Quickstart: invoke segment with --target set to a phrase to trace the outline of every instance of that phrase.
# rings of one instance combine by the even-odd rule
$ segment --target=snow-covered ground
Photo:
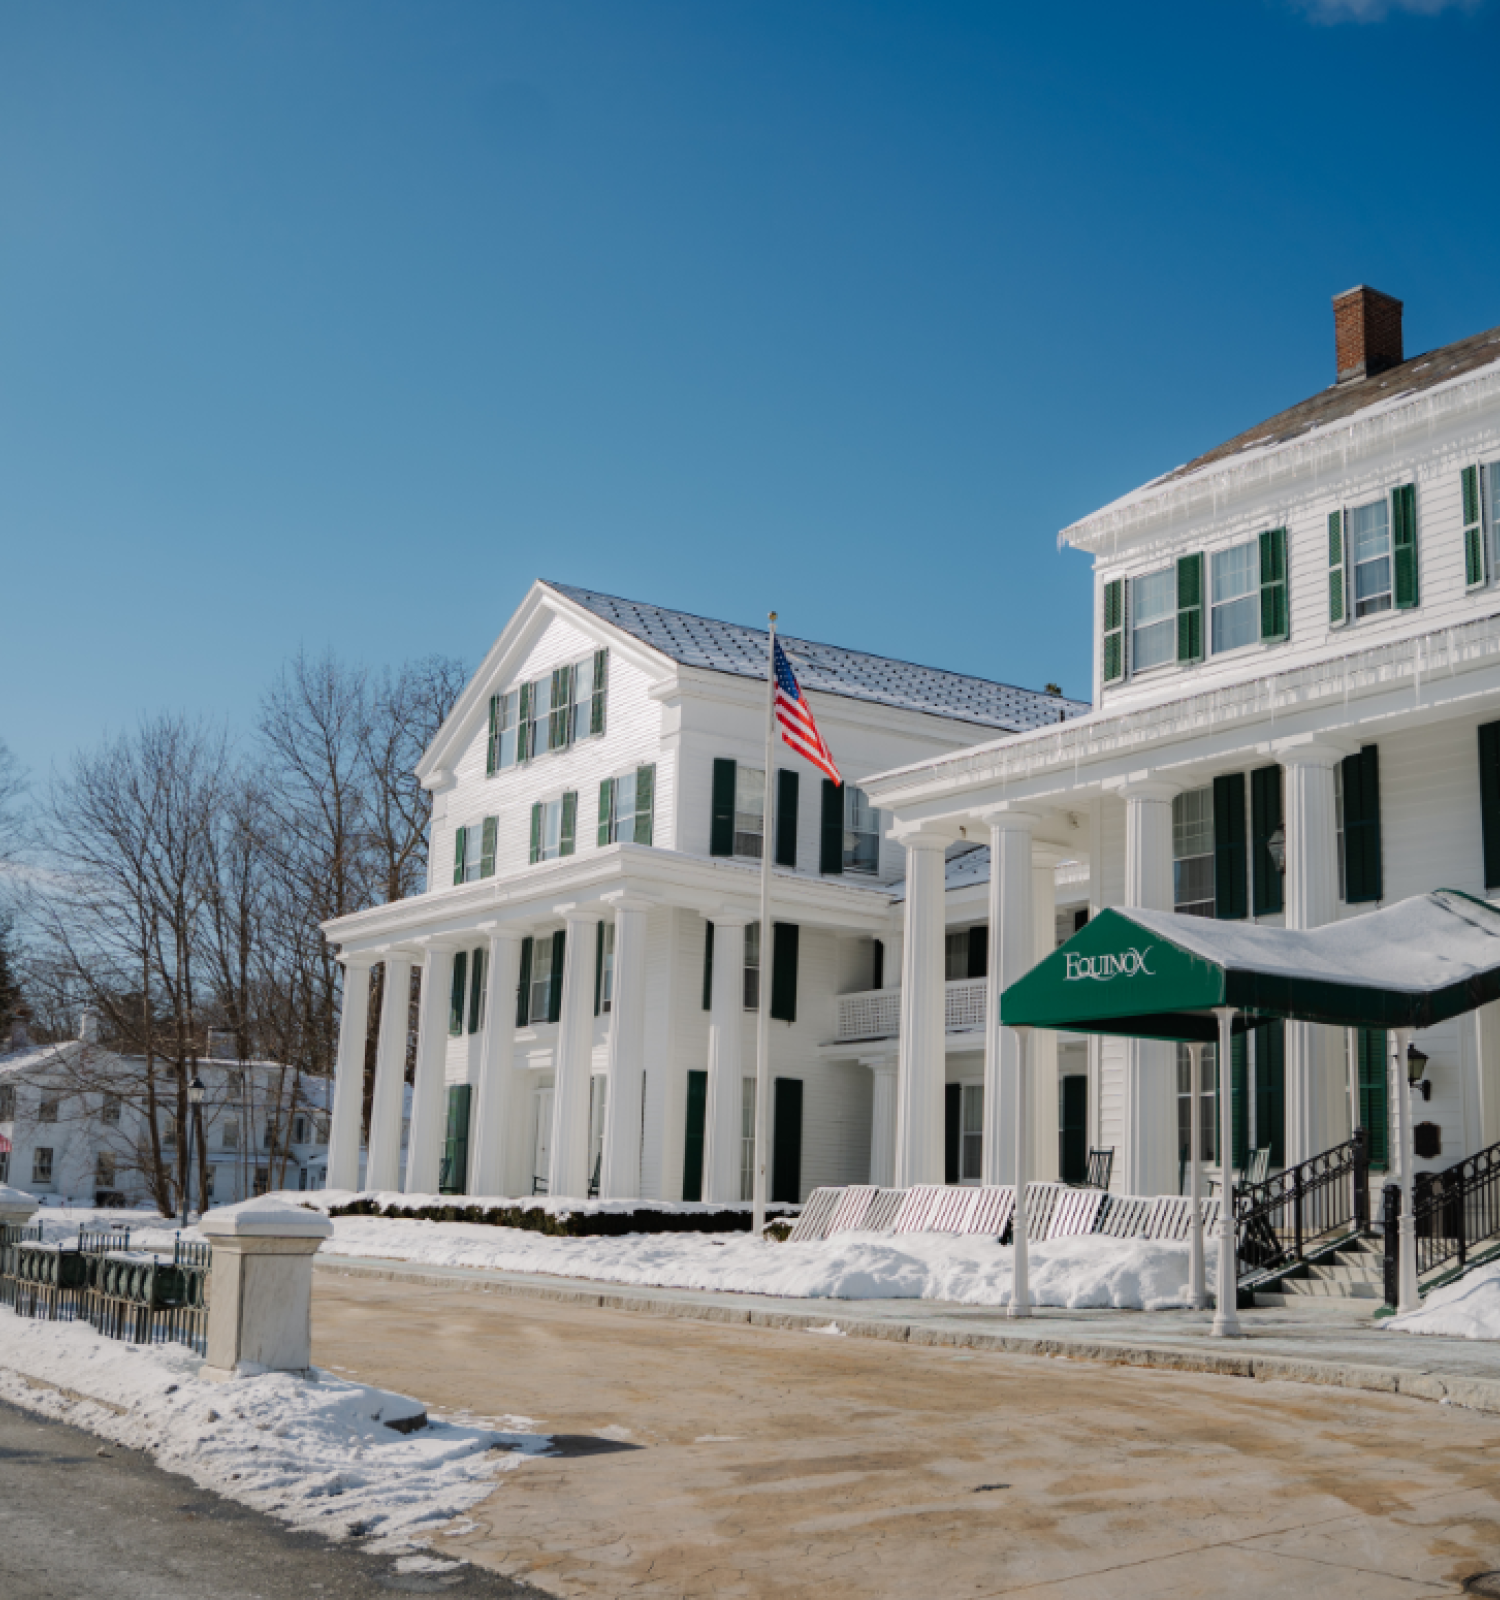
[[[85,1324],[28,1320],[0,1308],[0,1398],[152,1455],[160,1467],[294,1525],[335,1538],[368,1536],[370,1550],[401,1551],[425,1547],[432,1536],[491,1493],[496,1475],[549,1448],[548,1437],[531,1431],[528,1418],[432,1420],[426,1428],[402,1435],[379,1419],[409,1417],[421,1408],[411,1401],[319,1372],[314,1382],[283,1374],[266,1374],[219,1384],[198,1380],[201,1359],[180,1345],[135,1346],[101,1337]]]
[[[1464,1278],[1431,1292],[1419,1311],[1389,1319],[1382,1325],[1393,1331],[1479,1340],[1500,1340],[1500,1261],[1475,1270]]]

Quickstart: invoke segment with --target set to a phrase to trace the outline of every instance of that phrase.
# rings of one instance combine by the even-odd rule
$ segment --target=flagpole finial
[[[768,613],[768,620],[773,623],[778,620],[778,613],[774,611]]]

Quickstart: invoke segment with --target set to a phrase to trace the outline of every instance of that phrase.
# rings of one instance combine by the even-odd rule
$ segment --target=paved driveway
[[[746,1329],[425,1286],[318,1276],[314,1303],[316,1360],[447,1409],[530,1416],[553,1432],[608,1436],[633,1448],[524,1462],[474,1514],[476,1529],[442,1546],[563,1595],[861,1600],[1020,1595],[1062,1600],[1185,1600],[1189,1596],[1420,1597],[1461,1593],[1462,1579],[1500,1567],[1500,1419],[1402,1397],[991,1353],[919,1348],[830,1335]]]

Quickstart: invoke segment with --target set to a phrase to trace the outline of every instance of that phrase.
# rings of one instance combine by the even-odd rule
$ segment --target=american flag
[[[838,785],[842,785],[842,777],[825,742],[819,732],[815,720],[791,666],[778,640],[775,645],[774,662],[776,679],[775,694],[775,715],[780,725],[784,742],[824,772]]]

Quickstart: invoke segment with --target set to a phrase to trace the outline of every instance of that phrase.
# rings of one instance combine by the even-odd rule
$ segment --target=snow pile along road
[[[818,1243],[764,1243],[746,1234],[638,1234],[612,1238],[564,1238],[487,1225],[371,1217],[334,1217],[335,1235],[322,1246],[323,1257],[369,1258],[545,1274],[631,1285],[745,1292],[783,1297],[830,1299],[922,1299],[997,1306],[1009,1303],[1014,1252],[991,1239],[976,1236],[843,1234]],[[1188,1244],[1086,1236],[1033,1244],[1028,1255],[1031,1295],[1036,1304],[1074,1308],[1167,1309],[1188,1304]]]
[[[1431,1292],[1418,1311],[1386,1320],[1382,1325],[1391,1331],[1479,1340],[1500,1340],[1500,1261],[1493,1265],[1477,1269],[1464,1278]]]
[[[84,1323],[31,1321],[0,1308],[0,1399],[90,1431],[123,1446],[149,1452],[160,1467],[298,1527],[336,1539],[370,1536],[372,1551],[408,1551],[493,1492],[495,1475],[550,1447],[545,1435],[436,1422],[407,1435],[384,1425],[420,1414],[419,1403],[318,1372],[314,1381],[274,1373],[211,1384],[197,1379],[202,1360],[180,1345],[135,1346],[103,1338]],[[527,1419],[505,1418],[501,1423],[524,1428]]]

